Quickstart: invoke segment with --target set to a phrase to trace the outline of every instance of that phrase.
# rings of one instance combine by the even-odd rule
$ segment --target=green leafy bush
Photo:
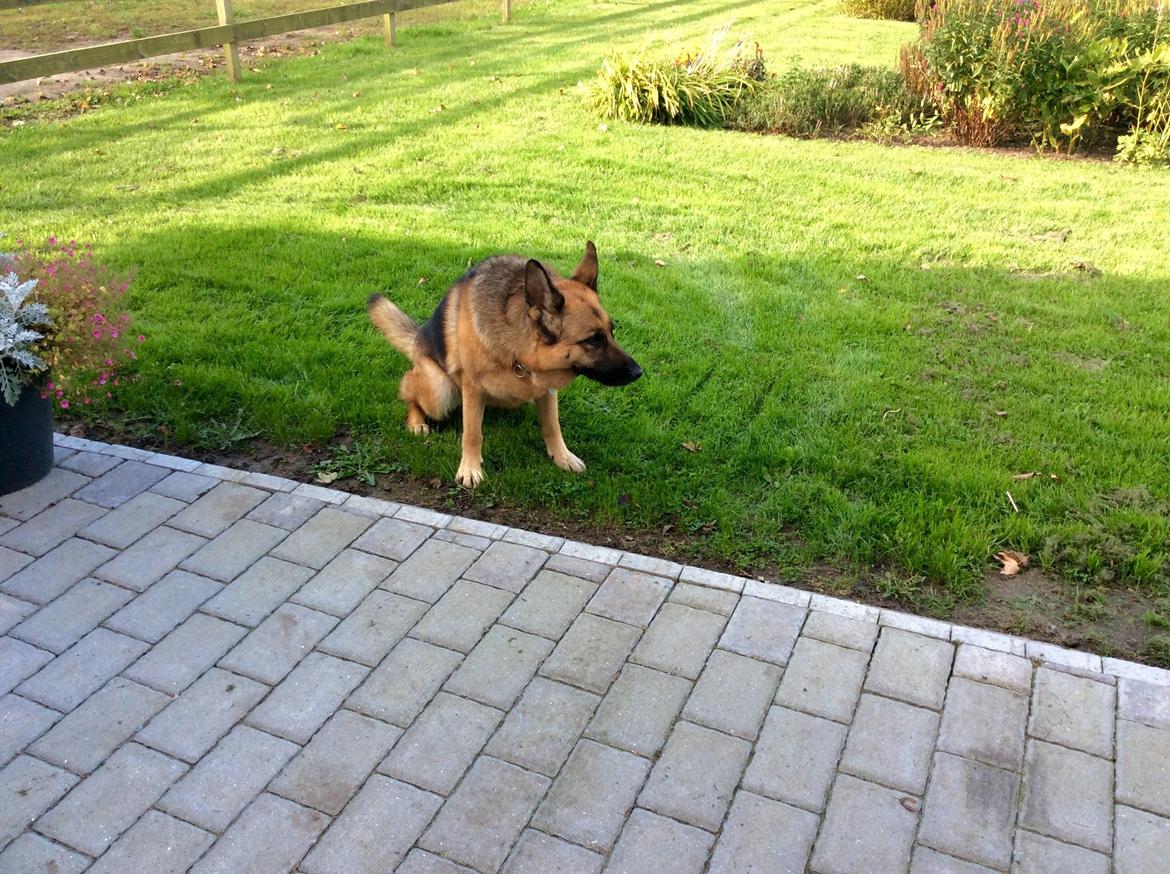
[[[755,91],[767,76],[762,51],[757,44],[750,48],[741,39],[728,49],[724,45],[727,33],[725,28],[714,36],[707,47],[671,58],[650,58],[616,55],[606,60],[597,76],[585,86],[586,102],[594,112],[603,118],[645,123],[688,124],[703,126],[723,126],[739,100]]]
[[[1157,0],[919,0],[920,37],[901,52],[901,69],[907,85],[922,98],[933,101],[949,130],[964,144],[988,145],[1030,138],[1038,147],[1071,150],[1129,130],[1135,151],[1158,141],[1156,131],[1166,131],[1161,95],[1165,93],[1167,61],[1159,49],[1168,43],[1164,7],[1153,5]]]
[[[865,130],[885,139],[899,129],[907,131],[929,127],[932,106],[908,90],[896,71],[853,64],[830,68],[794,69],[770,81],[738,106],[729,124],[738,129],[763,133],[777,133],[802,137],[837,135]]]
[[[915,0],[841,0],[841,7],[843,12],[851,17],[904,21],[912,21],[915,17]]]

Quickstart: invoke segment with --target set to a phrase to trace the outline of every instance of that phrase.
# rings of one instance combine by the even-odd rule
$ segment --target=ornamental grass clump
[[[725,44],[728,30],[726,26],[714,36],[707,47],[668,58],[614,55],[605,60],[597,76],[585,86],[586,103],[599,117],[640,123],[687,124],[705,127],[722,127],[739,100],[757,89],[767,76],[762,50],[754,43],[750,46],[741,39],[728,48]]]
[[[125,300],[130,278],[94,261],[92,246],[79,246],[76,241],[60,242],[51,237],[41,249],[25,249],[10,258],[13,271],[36,286],[31,298],[43,307],[49,319],[39,330],[44,334],[34,347],[46,375],[42,390],[60,410],[102,404],[111,398],[115,389],[132,377],[127,370],[137,358],[136,348],[146,337],[135,333]]]

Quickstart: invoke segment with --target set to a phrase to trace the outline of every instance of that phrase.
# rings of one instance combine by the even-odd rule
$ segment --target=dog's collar
[[[532,376],[532,372],[525,367],[516,358],[511,369],[515,376],[522,379],[529,378]]]

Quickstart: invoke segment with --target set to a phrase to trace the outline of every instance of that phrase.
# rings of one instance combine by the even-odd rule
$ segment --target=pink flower
[[[102,335],[100,330],[96,330],[92,332],[92,336],[96,339],[100,339]]]
[[[137,337],[137,342],[141,343],[145,341],[145,336],[141,334],[140,333]]]
[[[60,400],[60,407],[63,409],[69,409],[69,401],[64,399]]]
[[[55,387],[54,383],[50,381],[50,382],[47,383],[46,388],[52,391]]]

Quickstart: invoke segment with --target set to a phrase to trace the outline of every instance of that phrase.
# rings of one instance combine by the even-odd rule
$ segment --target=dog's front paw
[[[427,423],[423,422],[424,423],[410,424],[407,425],[408,430],[413,434],[421,436],[428,435],[430,432],[430,428]]]
[[[572,453],[566,450],[564,454],[553,457],[554,463],[560,468],[566,471],[577,473],[583,472],[586,468],[584,461]]]
[[[459,484],[469,489],[474,488],[480,484],[485,476],[481,465],[463,461],[457,470],[456,479]]]

